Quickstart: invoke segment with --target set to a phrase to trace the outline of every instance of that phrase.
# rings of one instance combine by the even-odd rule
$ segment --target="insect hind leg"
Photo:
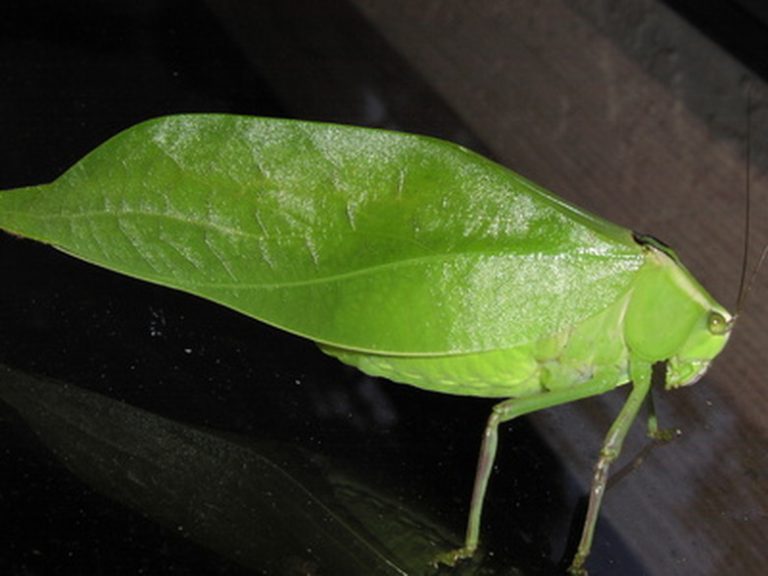
[[[575,387],[544,392],[535,395],[509,399],[494,405],[484,429],[472,495],[464,545],[460,548],[443,553],[437,556],[433,563],[435,565],[444,564],[452,566],[464,559],[472,558],[478,547],[481,519],[485,497],[498,446],[498,428],[500,424],[510,421],[520,416],[569,402],[601,394],[614,387],[613,383],[607,384],[604,380],[579,384]]]

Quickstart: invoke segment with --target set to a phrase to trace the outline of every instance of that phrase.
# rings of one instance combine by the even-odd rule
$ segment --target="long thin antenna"
[[[751,169],[751,110],[752,106],[751,95],[751,80],[748,79],[746,88],[747,96],[746,125],[746,162],[745,177],[746,181],[745,218],[745,226],[743,251],[741,271],[735,317],[738,317],[742,309],[746,292],[745,286],[747,273],[747,268],[749,256],[749,243],[751,235],[751,195],[750,191]]]
[[[752,108],[751,79],[747,84],[747,114],[746,137],[746,189],[747,195],[745,205],[746,209],[745,224],[744,250],[739,291],[735,316],[734,320],[739,316],[746,301],[747,296],[751,290],[757,275],[764,263],[768,257],[768,244],[762,249],[756,265],[749,276],[749,280],[746,280],[748,259],[749,243],[751,235],[750,215],[751,211],[751,195],[750,191],[751,171],[751,126]]]
[[[740,297],[737,307],[736,316],[741,312],[741,307],[746,300],[746,298],[753,286],[756,277],[760,269],[768,257],[768,243],[763,248],[757,263],[750,276],[749,280],[743,293],[743,297]]]

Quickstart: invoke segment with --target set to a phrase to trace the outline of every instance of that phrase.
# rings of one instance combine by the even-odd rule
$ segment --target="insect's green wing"
[[[189,115],[162,118],[137,125],[100,146],[52,184],[0,193],[0,228],[46,242],[80,258],[129,275],[203,296],[276,326],[320,342],[349,349],[400,354],[451,354],[504,348],[560,330],[600,311],[626,291],[643,257],[628,231],[574,208],[513,173],[457,145],[425,137],[377,130],[314,123],[221,115]]]

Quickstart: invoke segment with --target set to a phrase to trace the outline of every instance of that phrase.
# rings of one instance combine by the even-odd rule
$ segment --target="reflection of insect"
[[[164,117],[136,126],[101,146],[52,184],[0,193],[0,228],[46,242],[85,260],[146,280],[191,292],[317,342],[324,351],[370,374],[444,393],[506,398],[494,407],[484,434],[464,547],[439,559],[451,563],[472,555],[477,548],[482,505],[496,450],[498,424],[530,412],[606,392],[631,381],[632,391],[606,437],[596,469],[586,521],[571,573],[583,573],[609,468],[649,391],[653,364],[664,363],[667,389],[696,382],[727,342],[734,318],[699,285],[669,248],[650,237],[637,235],[572,206],[517,175],[458,146],[419,136],[324,124],[218,115]],[[660,435],[652,415],[648,431]]]

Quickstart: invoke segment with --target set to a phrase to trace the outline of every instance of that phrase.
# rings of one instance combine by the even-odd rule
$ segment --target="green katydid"
[[[0,192],[0,229],[48,243],[83,260],[132,276],[199,295],[316,342],[323,351],[372,375],[444,393],[503,398],[493,409],[484,432],[464,547],[439,558],[448,564],[473,555],[478,545],[482,506],[496,450],[498,425],[527,413],[603,393],[631,381],[629,397],[607,435],[596,468],[585,525],[570,572],[583,575],[609,470],[635,417],[649,394],[652,365],[664,362],[667,389],[695,383],[726,344],[735,318],[703,289],[668,247],[572,206],[520,176],[460,146],[427,137],[338,125],[223,115],[184,115],[160,118],[129,128],[92,152],[53,183]],[[652,417],[649,430],[658,434]]]

